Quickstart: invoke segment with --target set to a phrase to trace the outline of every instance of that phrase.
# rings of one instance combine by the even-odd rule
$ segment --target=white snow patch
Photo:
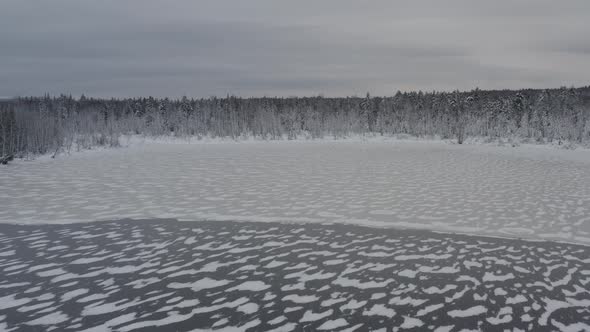
[[[427,306],[419,310],[418,309],[417,316],[423,316],[432,312],[441,309],[445,305],[441,303],[438,304],[435,304]]]
[[[242,305],[237,308],[237,310],[246,314],[252,314],[258,311],[259,307],[257,304],[253,303],[247,303],[243,305]]]
[[[288,262],[283,261],[279,261],[273,260],[264,266],[264,268],[274,268],[287,264]]]
[[[481,305],[478,305],[473,307],[462,310],[461,309],[453,310],[452,310],[447,313],[450,317],[455,318],[462,318],[474,316],[478,316],[487,312],[487,308]]]
[[[354,299],[353,299],[348,302],[348,303],[341,306],[340,309],[341,311],[352,310],[356,310],[364,306],[367,302],[368,301],[358,301]]]
[[[570,324],[564,324],[552,318],[551,323],[561,331],[564,332],[573,332],[590,331],[590,324],[587,324],[583,322],[578,322]]]
[[[333,314],[333,309],[329,309],[329,310],[323,312],[317,313],[312,312],[314,311],[308,310],[306,311],[303,316],[300,320],[300,323],[317,321],[330,316]]]
[[[521,294],[517,294],[516,296],[507,298],[506,300],[506,304],[517,304],[525,302],[527,302],[527,298]]]
[[[166,287],[174,289],[190,288],[194,291],[196,291],[224,286],[231,282],[227,280],[217,280],[206,277],[200,280],[190,283],[184,283],[172,282]]]
[[[1,252],[0,253],[0,257],[6,257],[15,255],[15,250],[9,250]]]
[[[330,266],[335,265],[339,265],[347,262],[347,260],[341,259],[336,259],[332,260],[327,260],[322,263],[325,265]]]
[[[432,295],[433,294],[443,294],[451,290],[453,290],[457,288],[457,286],[455,285],[447,285],[442,288],[439,288],[435,286],[432,286],[423,290],[425,292],[424,293]]]
[[[108,295],[106,294],[93,294],[82,298],[80,298],[75,302],[81,303],[85,303],[103,299],[108,298]]]
[[[410,278],[415,278],[418,272],[418,271],[406,269],[399,272],[398,273],[399,276]]]
[[[291,294],[286,296],[281,300],[286,301],[291,301],[291,302],[299,304],[310,303],[317,301],[319,299],[317,296],[313,295],[303,295]]]
[[[248,291],[257,292],[265,290],[271,287],[272,286],[268,285],[261,281],[248,281],[244,282],[239,285],[227,289],[227,291]]]
[[[293,323],[287,323],[283,325],[273,329],[266,331],[269,332],[289,332],[295,330],[298,325],[299,324]]]
[[[340,319],[326,321],[316,329],[319,330],[330,330],[332,331],[336,329],[344,327],[349,325],[347,321],[342,318],[338,318]]]
[[[508,280],[513,279],[516,277],[511,273],[509,273],[505,275],[494,275],[496,274],[490,272],[486,272],[483,277],[482,280],[484,282],[498,282],[498,281],[502,282]]]
[[[0,310],[4,310],[10,308],[21,306],[25,304],[30,302],[31,300],[30,298],[26,298],[16,299],[17,294],[11,294],[13,295],[3,296],[5,297],[0,297]]]
[[[44,316],[43,316],[31,321],[24,323],[27,325],[54,325],[59,324],[68,320],[69,318],[68,316],[59,311],[57,311]]]
[[[424,322],[419,319],[411,317],[405,316],[404,317],[404,321],[400,327],[404,329],[409,329],[416,328],[420,327],[424,325]]]
[[[347,277],[339,277],[332,282],[335,284],[344,287],[349,287],[361,289],[381,288],[385,287],[394,280],[389,279],[381,282],[373,281],[361,282],[360,280],[345,278]]]
[[[269,321],[268,320],[268,324],[272,325],[276,325],[281,323],[288,319],[284,316],[279,316],[275,318]]]
[[[60,275],[69,273],[61,268],[56,268],[58,269],[46,270],[48,271],[37,272],[37,275],[41,277],[48,277]]]
[[[375,304],[369,309],[364,311],[362,315],[369,316],[382,316],[386,317],[391,318],[395,315],[395,311],[392,309],[385,306],[381,304]]]

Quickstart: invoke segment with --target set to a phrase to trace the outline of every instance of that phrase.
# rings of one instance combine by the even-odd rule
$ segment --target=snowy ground
[[[499,239],[411,230],[383,230],[345,225],[312,225],[220,222],[176,222],[172,220],[127,221],[63,225],[2,225],[0,238],[0,330],[29,331],[133,331],[137,330],[198,331],[211,328],[223,331],[266,331],[317,330],[364,331],[396,326],[398,330],[431,331],[502,330],[543,331],[590,331],[590,247],[579,245]]]
[[[38,224],[138,218],[177,218],[181,220],[218,220],[352,223],[382,227],[407,227],[484,235],[556,240],[590,245],[590,152],[586,150],[569,151],[543,147],[495,147],[476,145],[455,145],[439,142],[291,142],[262,142],[194,144],[144,143],[125,148],[74,154],[68,157],[15,162],[0,169],[0,223]]]

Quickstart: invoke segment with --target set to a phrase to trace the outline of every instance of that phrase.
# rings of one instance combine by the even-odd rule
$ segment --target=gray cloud
[[[482,88],[548,87],[566,85],[586,85],[590,76],[589,46],[585,33],[590,30],[590,3],[585,0],[575,0],[565,3],[546,0],[505,0],[482,3],[465,0],[435,1],[370,1],[336,0],[285,2],[266,0],[241,1],[137,0],[122,1],[108,0],[100,1],[60,0],[41,2],[6,0],[0,6],[0,95],[28,95],[69,93],[99,96],[201,96],[233,94],[242,95],[314,95],[320,93],[330,96],[361,95],[367,91],[387,96],[398,90],[444,90]]]

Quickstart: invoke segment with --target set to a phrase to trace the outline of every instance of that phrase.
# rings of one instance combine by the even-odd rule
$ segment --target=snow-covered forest
[[[121,135],[139,134],[151,137],[169,135],[180,137],[226,137],[234,139],[253,137],[268,139],[293,139],[298,137],[317,138],[330,137],[339,138],[357,134],[385,135],[406,134],[420,137],[429,136],[455,140],[461,144],[467,137],[504,138],[533,143],[553,142],[586,145],[590,143],[590,87],[540,90],[498,91],[475,90],[449,93],[427,92],[398,93],[391,97],[357,97],[335,98],[315,97],[267,98],[213,97],[205,99],[164,99],[152,98],[114,99],[74,98],[70,96],[17,98],[0,102],[0,146],[2,158],[22,157],[102,146],[117,146]]]

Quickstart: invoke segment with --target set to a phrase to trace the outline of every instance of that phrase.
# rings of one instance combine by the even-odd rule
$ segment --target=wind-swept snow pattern
[[[433,229],[443,231],[518,238],[549,239],[590,245],[590,152],[583,150],[570,151],[528,147],[508,148],[456,145],[428,142],[287,142],[268,142],[193,144],[166,144],[148,143],[121,149],[75,154],[69,157],[29,162],[16,162],[0,169],[0,222],[29,224],[113,220],[124,218],[174,218],[188,221],[207,220],[313,222],[351,223],[382,227]],[[0,258],[11,253],[0,251]]]
[[[169,331],[219,330],[224,331],[316,330],[361,331],[395,327],[399,330],[460,331],[466,330],[581,331],[590,329],[590,246],[447,234],[416,230],[385,230],[347,225],[300,224],[203,221],[198,223],[169,220],[124,220],[62,225],[0,225],[0,252],[10,253],[0,257],[0,329],[16,331],[48,330],[63,331],[138,331],[154,329]]]

